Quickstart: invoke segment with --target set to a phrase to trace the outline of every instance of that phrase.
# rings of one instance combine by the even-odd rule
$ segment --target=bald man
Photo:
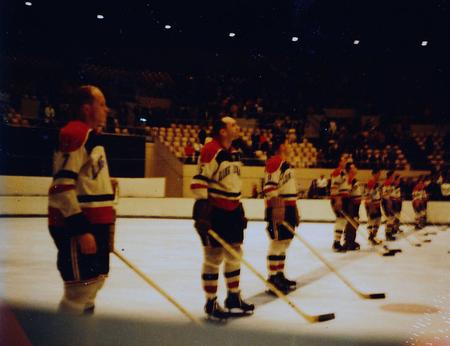
[[[201,152],[198,164],[198,170],[192,181],[191,189],[196,199],[193,211],[193,218],[195,222],[195,227],[200,236],[204,251],[204,259],[202,271],[202,283],[206,298],[206,303],[204,309],[208,317],[214,319],[225,319],[232,313],[244,314],[251,313],[254,309],[254,305],[246,303],[241,297],[239,288],[240,278],[240,261],[229,254],[216,240],[209,236],[208,230],[212,229],[238,252],[242,253],[241,247],[247,222],[240,199],[242,182],[240,177],[242,165],[239,154],[232,146],[232,142],[239,136],[239,128],[234,119],[230,117],[221,117],[214,122],[212,132],[213,140],[207,143]],[[220,265],[224,262],[224,274],[228,293],[225,302],[225,306],[228,311],[224,310],[217,301],[217,290]]]
[[[110,234],[115,222],[115,213],[113,207],[114,196],[104,148],[99,142],[99,136],[94,129],[105,125],[108,109],[103,93],[95,86],[81,86],[76,93],[74,103],[77,120],[71,121],[59,131],[59,146],[54,153],[53,172],[53,181],[49,190],[48,220],[50,233],[58,250],[57,259],[57,267],[64,282],[64,293],[59,306],[60,311],[78,314],[93,314],[96,295],[103,285],[109,270]]]

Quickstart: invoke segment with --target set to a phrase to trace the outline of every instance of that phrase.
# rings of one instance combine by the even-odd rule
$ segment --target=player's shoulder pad
[[[281,156],[277,155],[272,157],[267,160],[265,169],[267,173],[271,174],[278,170],[281,164],[282,164],[282,160]]]
[[[370,190],[371,189],[375,187],[375,181],[372,179],[370,179],[367,184],[367,186]]]
[[[88,134],[90,128],[84,123],[80,121],[71,121],[64,127],[60,130],[59,137],[59,149],[63,152],[72,152],[78,149],[82,146],[85,141]]]
[[[201,163],[207,163],[211,162],[216,155],[222,148],[218,142],[213,140],[205,145],[202,149],[200,155]]]
[[[336,168],[331,174],[332,177],[337,177],[344,171],[340,168]]]

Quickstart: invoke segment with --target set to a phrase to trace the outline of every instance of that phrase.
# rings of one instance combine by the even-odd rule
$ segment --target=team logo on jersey
[[[240,176],[240,170],[239,166],[233,165],[234,166],[229,166],[225,168],[221,171],[219,173],[219,181],[220,181],[226,178],[228,175],[233,174]]]

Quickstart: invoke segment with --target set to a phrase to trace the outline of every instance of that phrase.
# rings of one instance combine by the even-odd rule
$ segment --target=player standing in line
[[[379,227],[381,223],[381,185],[379,181],[380,175],[380,169],[372,169],[372,178],[368,181],[367,188],[367,192],[365,201],[365,205],[368,219],[368,228],[369,238],[368,238],[372,245],[378,245],[382,242],[376,238]]]
[[[230,117],[222,117],[214,122],[212,132],[213,140],[206,144],[201,151],[198,164],[198,172],[193,178],[191,189],[196,199],[193,211],[193,218],[195,222],[195,227],[199,234],[204,248],[204,259],[202,271],[202,278],[203,288],[206,296],[205,313],[212,318],[223,319],[228,317],[230,312],[248,313],[254,311],[254,305],[246,303],[241,297],[239,286],[240,280],[240,261],[231,256],[219,243],[208,234],[208,230],[212,229],[238,252],[242,253],[241,247],[244,237],[244,230],[247,226],[247,221],[240,198],[241,194],[241,166],[240,155],[232,146],[232,141],[238,137],[239,128],[234,119]],[[228,313],[217,303],[217,289],[220,265],[224,262],[224,274],[228,292],[225,303]]]
[[[426,192],[425,179],[421,175],[418,179],[416,184],[413,189],[412,196],[412,203],[415,214],[416,229],[421,229],[425,227],[426,223],[426,216],[428,197]]]
[[[349,199],[348,216],[358,221],[359,223],[359,212],[361,203],[362,195],[362,189],[358,180],[356,179],[357,169],[354,163],[347,163],[346,168],[348,184],[350,187]],[[357,229],[348,221],[344,230],[344,237],[345,241],[343,246],[346,251],[356,251],[360,249],[360,245],[355,241]]]
[[[394,179],[394,171],[387,171],[387,178],[383,184],[382,189],[382,206],[386,219],[386,223],[385,236],[387,241],[392,241],[396,240],[394,233],[394,227],[395,215],[392,204],[392,197],[391,199],[393,189]]]
[[[294,236],[294,235],[281,224],[285,221],[290,224],[294,230],[299,225],[300,219],[297,205],[298,191],[293,169],[287,161],[291,150],[291,146],[285,136],[279,138],[275,138],[272,145],[272,152],[275,154],[266,162],[264,187],[265,205],[265,221],[267,221],[267,229],[270,240],[267,258],[268,275],[269,275],[268,281],[281,291],[287,293],[296,287],[296,282],[285,277],[284,272],[286,256],[286,252]]]
[[[393,233],[396,234],[400,232],[401,232],[400,227],[400,219],[402,208],[402,193],[400,183],[401,179],[399,174],[395,174],[392,186],[391,196],[391,200],[392,208],[394,214]]]
[[[341,239],[347,222],[342,212],[343,211],[349,214],[350,200],[350,186],[348,182],[346,169],[347,165],[347,160],[346,156],[342,156],[340,160],[339,165],[331,174],[331,183],[330,196],[332,209],[336,216],[336,219],[334,229],[334,240],[332,248],[335,252],[345,252],[345,249],[341,243]]]
[[[48,213],[49,231],[58,250],[57,267],[64,282],[64,294],[59,306],[60,311],[82,314],[93,314],[96,295],[103,285],[109,269],[110,236],[114,236],[110,232],[115,221],[115,213],[113,207],[114,196],[104,148],[99,141],[100,137],[96,132],[97,127],[105,125],[108,109],[103,93],[95,86],[82,86],[77,90],[74,105],[78,120],[69,122],[59,133],[59,146],[54,155],[53,170],[53,181],[49,190],[49,204]]]

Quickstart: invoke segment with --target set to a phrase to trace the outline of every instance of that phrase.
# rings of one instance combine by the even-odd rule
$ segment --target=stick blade
[[[369,295],[369,299],[384,299],[386,298],[386,294],[384,293],[372,293],[370,294]]]
[[[422,241],[425,243],[430,243],[431,241],[431,239],[426,239]]]
[[[396,252],[392,251],[388,251],[386,252],[385,252],[381,255],[385,257],[390,257],[395,256]]]
[[[323,314],[315,316],[315,322],[323,322],[328,321],[336,318],[334,313],[329,313],[327,314]]]

